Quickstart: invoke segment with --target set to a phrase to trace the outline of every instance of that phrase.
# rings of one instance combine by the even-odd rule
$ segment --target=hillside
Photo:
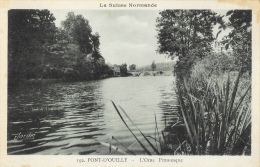
[[[173,71],[175,63],[177,62],[175,61],[171,61],[173,62],[163,63],[165,62],[157,63],[156,64],[156,71]],[[152,69],[151,70],[151,65],[149,65],[145,66],[137,67],[138,72],[139,71],[143,71],[143,70],[147,71],[151,71]]]

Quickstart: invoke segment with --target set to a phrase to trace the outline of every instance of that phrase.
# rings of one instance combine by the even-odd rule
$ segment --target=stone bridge
[[[134,76],[155,76],[153,75],[159,76],[157,75],[168,76],[173,75],[173,72],[171,71],[145,71],[141,72],[135,71],[128,71],[128,73],[130,73]]]

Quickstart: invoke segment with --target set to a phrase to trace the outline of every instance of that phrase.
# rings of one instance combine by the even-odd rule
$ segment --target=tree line
[[[72,12],[68,13],[60,28],[56,27],[54,22],[56,17],[48,10],[9,10],[8,15],[8,73],[9,83],[16,83],[19,81],[26,79],[57,79],[80,80],[85,80],[96,79],[107,76],[112,73],[111,69],[105,64],[105,60],[101,55],[99,47],[100,43],[99,39],[100,37],[98,33],[93,33],[88,20],[81,15],[76,15]]]

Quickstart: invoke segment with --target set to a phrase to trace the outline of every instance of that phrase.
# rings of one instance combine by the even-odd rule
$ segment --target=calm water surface
[[[164,130],[165,126],[172,124],[177,118],[176,114],[177,110],[176,105],[177,100],[175,96],[174,85],[174,77],[170,76],[148,76],[144,77],[124,77],[110,78],[102,80],[85,82],[61,83],[48,83],[26,84],[9,90],[8,99],[8,154],[99,154],[104,155],[120,153],[113,150],[109,151],[109,147],[103,146],[100,142],[110,143],[122,149],[119,143],[111,139],[111,135],[117,140],[127,147],[134,143],[135,139],[127,129],[120,118],[113,106],[111,100],[122,107],[128,114],[133,121],[144,134],[154,136],[155,132],[155,114],[157,119],[157,124],[159,131]],[[130,147],[136,154],[144,154],[141,148],[137,143]],[[17,140],[15,137],[29,134],[35,134],[34,139],[21,138]],[[134,131],[140,139],[141,135]]]

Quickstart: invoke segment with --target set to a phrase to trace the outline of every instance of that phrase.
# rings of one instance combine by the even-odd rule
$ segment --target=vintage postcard
[[[43,166],[63,167],[88,166],[196,166],[259,167],[259,107],[260,83],[259,79],[260,2],[256,0],[248,1],[176,1],[61,1],[25,1],[1,0],[1,86],[1,138],[0,167],[26,167]]]

